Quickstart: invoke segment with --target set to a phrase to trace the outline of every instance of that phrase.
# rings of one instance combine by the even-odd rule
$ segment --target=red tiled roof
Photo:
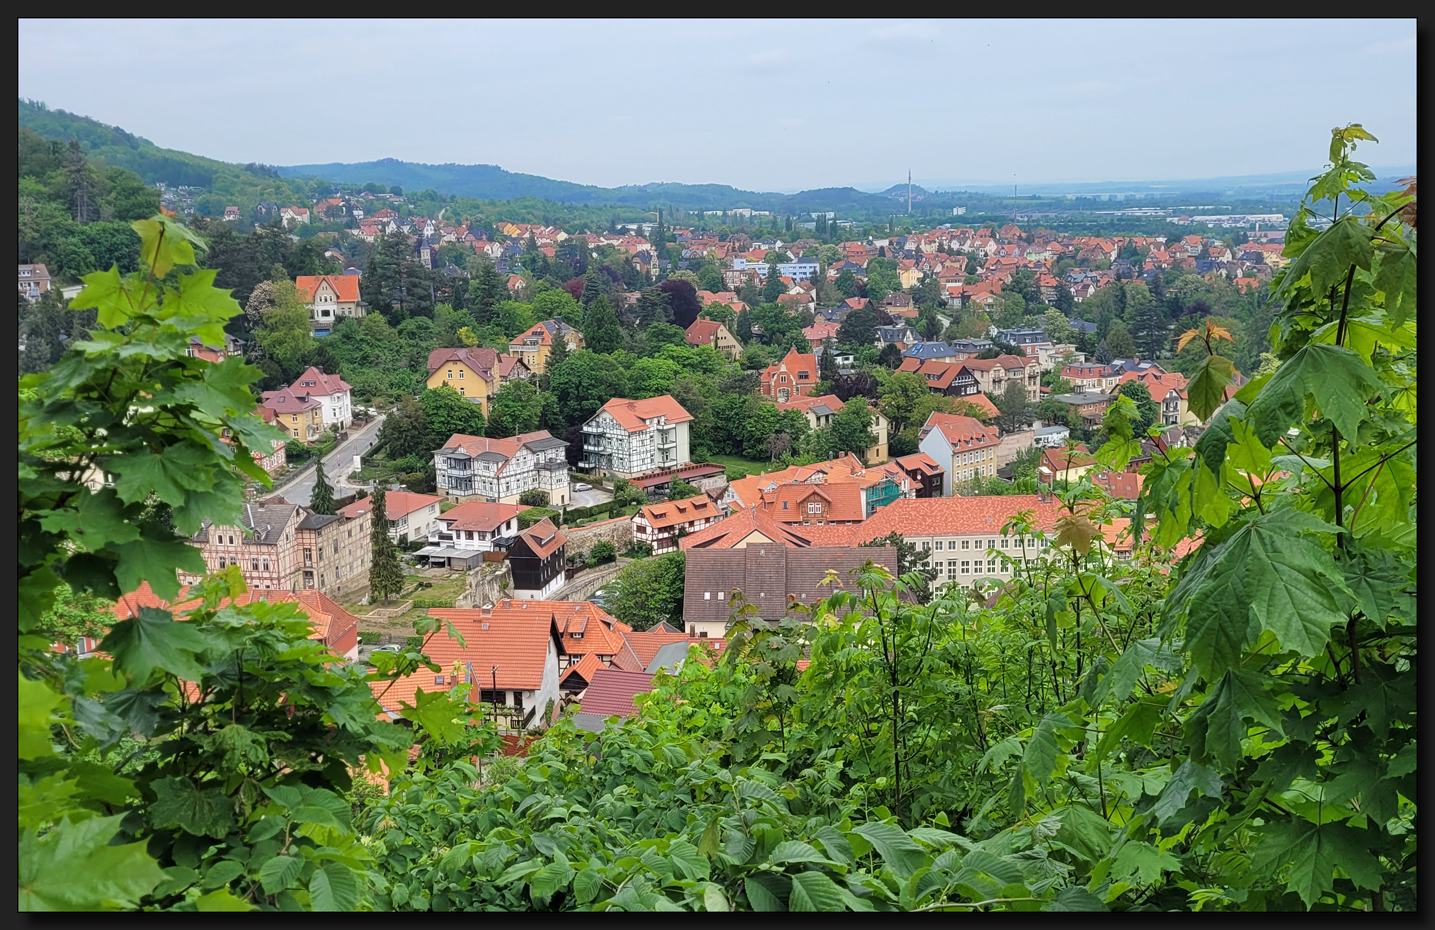
[[[693,345],[712,345],[716,342],[718,331],[723,325],[717,321],[700,319],[695,321],[686,329],[686,341]]]
[[[996,429],[987,426],[972,417],[934,412],[929,417],[919,433],[923,437],[934,429],[939,430],[952,449],[967,448],[981,448],[994,445],[998,442],[999,437]]]
[[[396,520],[439,502],[443,499],[437,496],[403,491],[386,491],[386,519]],[[340,514],[347,517],[356,518],[372,510],[372,497],[367,497],[350,504],[340,510]]]
[[[298,602],[301,613],[309,618],[314,628],[309,638],[331,644],[358,624],[358,619],[329,597],[317,591],[250,590],[232,599],[226,598],[221,601],[221,606],[243,606],[260,601],[279,603]],[[138,589],[123,596],[108,608],[117,619],[128,619],[137,615],[140,608],[145,607],[169,611],[177,616],[201,606],[201,599],[187,597],[189,586],[182,587],[174,600],[165,600],[155,595],[147,582],[143,582]]]
[[[518,534],[527,540],[527,544],[537,558],[545,559],[557,549],[566,543],[566,536],[560,532],[550,519],[546,518]]]
[[[560,677],[561,683],[568,684],[570,678],[575,676],[582,681],[585,688],[592,678],[594,672],[603,665],[597,654],[590,652],[582,657],[579,661],[568,667]]]
[[[581,712],[606,718],[611,716],[628,717],[638,713],[633,697],[651,690],[653,676],[641,671],[624,671],[608,667],[596,670],[585,694],[581,707]]]
[[[623,398],[613,398],[600,409],[611,414],[627,432],[639,432],[649,428],[644,420],[665,417],[670,424],[690,421],[694,418],[670,395],[662,395],[654,398],[634,400]]]
[[[624,632],[623,637],[644,669],[651,663],[660,649],[664,646],[674,642],[691,640],[685,632],[670,632],[655,630]]]
[[[679,548],[684,551],[695,548],[732,549],[756,531],[779,545],[795,548],[805,548],[813,545],[809,530],[822,529],[818,527],[786,526],[754,505],[739,511],[711,526],[685,537],[679,541]]]
[[[893,461],[908,471],[918,471],[930,475],[940,474],[944,470],[929,456],[920,452],[915,454],[899,457]]]
[[[495,679],[500,690],[538,690],[542,684],[549,640],[561,641],[553,612],[535,605],[540,602],[505,601],[509,606],[490,609],[431,609],[430,615],[451,623],[465,639],[463,647],[449,635],[446,627],[427,639],[423,651],[441,667],[444,681],[441,685],[433,680],[436,673],[423,669],[394,683],[372,682],[372,688],[386,710],[398,713],[402,702],[414,703],[416,691],[421,688],[427,693],[449,687],[448,677],[455,662],[459,664],[462,676],[466,676],[465,665],[471,663],[478,688],[493,688]]]
[[[473,501],[460,504],[439,515],[438,519],[448,525],[450,530],[480,531],[489,532],[494,530],[513,519],[526,508],[522,506],[478,501]]]
[[[647,505],[640,509],[639,513],[653,528],[667,528],[707,518],[721,516],[721,512],[706,495],[700,495],[693,498]]]
[[[492,380],[492,370],[499,365],[499,356],[496,350],[490,348],[472,347],[444,348],[432,350],[428,360],[428,374],[431,376],[445,364],[454,363],[461,363],[485,380]]]
[[[763,510],[781,523],[802,523],[811,517],[806,511],[808,503],[816,496],[826,502],[827,513],[824,519],[828,522],[859,523],[864,517],[861,485],[848,482],[830,482],[818,484],[803,482],[785,483],[774,490],[763,494]]]
[[[897,532],[906,537],[918,536],[963,535],[989,532],[998,533],[1008,520],[1023,511],[1034,511],[1038,528],[1049,529],[1061,513],[1061,506],[1053,500],[1041,501],[1036,494],[999,496],[901,499],[878,509],[874,515],[861,524],[853,538],[856,544]]]
[[[295,278],[295,285],[301,302],[312,302],[315,294],[321,283],[327,283],[334,291],[339,302],[356,302],[360,300],[359,275],[326,275],[314,276],[306,275]]]
[[[1136,501],[1145,478],[1140,474],[1128,472],[1098,474],[1092,478],[1093,483],[1107,490],[1112,497]]]

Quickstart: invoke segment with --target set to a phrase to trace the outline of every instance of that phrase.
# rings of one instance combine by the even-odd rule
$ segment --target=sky
[[[1374,166],[1416,163],[1416,20],[1056,20],[436,21],[130,21],[21,19],[19,23],[19,95],[121,127],[159,145],[228,161],[286,165],[377,160],[496,164],[513,171],[602,186],[671,181],[782,191],[849,185],[870,189],[903,180],[988,183],[1190,179],[1315,169],[1325,160],[1331,128],[1359,121],[1381,141],[1361,147],[1358,157]]]

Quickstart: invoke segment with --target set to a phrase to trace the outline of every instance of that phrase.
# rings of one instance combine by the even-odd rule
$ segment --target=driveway
[[[376,441],[387,414],[379,414],[360,431],[351,431],[350,438],[324,458],[325,473],[334,489],[334,496],[341,497],[353,492],[355,488],[347,484],[344,479],[353,469],[353,456],[367,451]],[[271,493],[279,493],[289,501],[306,506],[310,504],[315,478],[315,471],[311,468],[297,481]]]
[[[612,492],[595,487],[588,491],[582,491],[572,490],[570,507],[588,507],[609,502],[613,499]]]

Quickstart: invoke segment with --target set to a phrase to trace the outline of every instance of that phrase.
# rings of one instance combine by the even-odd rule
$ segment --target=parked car
[[[374,651],[379,652],[397,653],[401,652],[402,648],[399,644],[389,644],[380,646]]]
[[[579,492],[592,490],[592,486],[588,484],[584,483],[580,483],[573,486],[573,490]]]

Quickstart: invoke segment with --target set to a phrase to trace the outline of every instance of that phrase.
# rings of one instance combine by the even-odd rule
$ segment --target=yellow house
[[[583,339],[580,333],[561,320],[547,320],[537,324],[510,342],[510,354],[521,359],[529,370],[536,374],[545,373],[548,356],[552,352],[553,339],[560,336],[566,340],[570,351],[577,351],[583,348]]]
[[[287,387],[277,391],[264,392],[259,406],[273,411],[275,424],[292,438],[307,443],[313,442],[325,431],[323,402],[310,394],[297,394],[292,388]]]
[[[480,405],[485,416],[488,416],[490,399],[500,386],[498,353],[493,348],[438,348],[430,353],[426,386],[432,390],[446,383],[466,398]]]

